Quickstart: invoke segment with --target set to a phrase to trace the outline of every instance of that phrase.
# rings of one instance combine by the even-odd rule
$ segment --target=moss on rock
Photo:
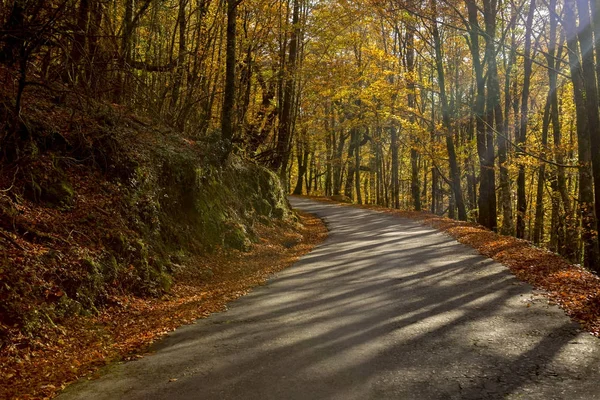
[[[161,127],[149,133],[148,128],[129,128],[115,119],[100,115],[96,121],[99,126],[86,138],[73,138],[72,153],[41,146],[38,152],[31,152],[31,162],[19,171],[23,188],[19,194],[35,203],[52,206],[58,214],[68,212],[71,217],[69,229],[53,230],[52,225],[34,230],[36,224],[23,224],[21,229],[49,248],[60,242],[60,254],[49,251],[38,260],[40,264],[53,267],[48,271],[61,271],[41,277],[47,286],[40,285],[35,293],[24,283],[22,292],[35,299],[44,313],[21,312],[22,301],[17,298],[7,306],[0,305],[0,310],[33,332],[45,318],[61,318],[69,315],[95,312],[115,294],[160,295],[171,288],[174,274],[180,273],[188,256],[223,248],[246,252],[257,238],[254,227],[257,222],[268,223],[273,220],[293,217],[277,176],[268,169],[233,155],[225,166],[215,162],[211,146],[200,143],[192,146],[180,136]],[[20,216],[12,203],[0,199],[0,211],[12,218]],[[82,175],[99,180],[97,188],[82,184]],[[194,271],[208,281],[212,276],[212,270]],[[70,268],[64,271],[60,265],[62,258],[68,259]],[[109,201],[94,203],[96,193]],[[85,211],[79,214],[77,206],[86,205]],[[87,160],[78,163],[67,160]]]

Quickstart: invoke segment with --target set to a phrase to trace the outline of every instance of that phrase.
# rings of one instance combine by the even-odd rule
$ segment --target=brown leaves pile
[[[183,324],[187,324],[225,308],[226,303],[246,294],[253,287],[264,283],[269,276],[289,266],[326,238],[326,228],[320,220],[309,215],[301,214],[302,225],[291,222],[275,222],[273,226],[258,226],[257,231],[261,239],[249,252],[219,251],[209,256],[199,256],[191,263],[213,271],[211,279],[189,277],[179,280],[170,293],[162,298],[140,298],[129,296],[115,296],[110,303],[115,304],[102,310],[98,316],[70,318],[60,326],[45,328],[35,341],[17,339],[0,351],[0,398],[24,399],[51,398],[69,383],[85,376],[92,378],[100,367],[113,360],[139,358],[152,342]]]
[[[447,233],[462,243],[472,247],[485,256],[493,259],[508,267],[517,278],[530,284],[537,289],[542,290],[552,303],[556,303],[575,321],[581,324],[583,328],[595,336],[600,336],[600,278],[593,273],[577,265],[573,265],[559,255],[537,247],[527,241],[495,233],[475,223],[458,221],[425,212],[394,210],[376,206],[353,206],[381,211],[400,217],[413,219]],[[312,199],[331,202],[342,205],[348,204],[334,202],[325,198],[315,197]]]

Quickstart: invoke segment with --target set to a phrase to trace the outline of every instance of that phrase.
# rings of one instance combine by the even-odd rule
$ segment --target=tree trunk
[[[348,167],[347,176],[345,184],[344,194],[351,199],[354,199],[353,190],[355,186],[355,181],[356,173],[355,169],[359,167],[355,164],[357,159],[354,156],[354,152],[356,151],[357,135],[357,128],[351,128],[350,133],[350,143],[348,148],[347,157],[347,163]]]
[[[590,13],[589,0],[577,0],[577,6],[579,14],[579,20],[580,24],[578,32],[578,36],[580,44],[582,61],[581,63],[585,93],[586,112],[588,120],[588,128],[589,140],[591,148],[591,156],[593,176],[594,198],[594,223],[588,227],[596,238],[595,248],[598,246],[597,236],[600,231],[600,219],[596,218],[600,215],[600,119],[598,99],[598,89],[596,81],[596,72],[594,62],[594,54],[593,50],[595,45],[593,35]],[[596,259],[589,260],[588,265],[590,269],[600,273],[600,260],[597,256]],[[565,7],[569,1],[565,0]]]
[[[19,57],[18,55],[23,45],[24,40],[22,35],[5,35],[4,44],[0,52],[0,62],[10,65],[16,62]],[[12,8],[6,23],[3,28],[8,32],[13,31],[17,32],[25,30],[25,17],[24,13],[23,2],[19,1],[13,1]]]
[[[303,144],[299,142],[297,145],[297,152],[298,172],[298,176],[295,188],[293,192],[294,195],[301,195],[302,193],[303,180],[307,170],[309,152],[305,149]]]
[[[550,29],[548,45],[548,53],[546,57],[548,69],[550,101],[551,105],[550,116],[552,127],[554,157],[558,165],[551,185],[553,218],[556,213],[560,212],[560,205],[562,201],[564,213],[562,218],[556,220],[560,223],[552,226],[554,239],[551,232],[551,247],[571,261],[576,261],[577,245],[577,230],[574,219],[573,210],[566,181],[564,163],[565,158],[562,144],[558,95],[557,72],[561,68],[560,63],[564,41],[563,35],[557,48],[556,43],[557,29],[559,17],[556,12],[557,0],[549,0],[550,19]]]
[[[234,127],[233,122],[236,90],[235,86],[236,52],[236,38],[237,0],[227,0],[227,19],[226,42],[226,65],[225,82],[221,126],[221,136],[223,151],[221,158],[221,162],[225,162],[232,150],[232,142],[234,135]]]
[[[467,216],[461,186],[460,173],[457,161],[457,157],[453,139],[451,132],[452,128],[448,103],[445,87],[445,77],[442,52],[440,35],[437,26],[437,22],[434,22],[432,32],[434,41],[436,68],[438,76],[438,80],[440,91],[440,99],[442,107],[442,120],[445,131],[446,145],[448,153],[451,176],[451,185],[454,196],[454,201],[458,210],[458,219],[466,222]],[[437,17],[435,2],[432,0],[431,5],[434,12],[434,16]]]
[[[502,225],[500,231],[503,235],[514,235],[513,206],[512,199],[511,182],[507,166],[508,160],[508,142],[510,135],[509,118],[512,100],[511,93],[511,77],[513,69],[516,63],[516,45],[515,25],[518,14],[516,8],[512,7],[510,24],[511,34],[511,42],[506,69],[504,90],[505,94],[504,103],[504,125],[502,128],[502,134],[498,138],[498,155],[499,173],[500,201],[502,212]],[[515,82],[517,81],[515,76]]]
[[[407,104],[411,112],[409,119],[411,125],[410,129],[412,130],[412,126],[416,120],[411,111],[416,111],[416,92],[415,79],[414,75],[415,71],[414,26],[412,23],[408,23],[405,36],[406,48],[406,65],[408,76],[407,91],[408,89]],[[418,162],[419,158],[419,154],[416,147],[417,143],[415,135],[411,133],[411,147],[410,151],[411,167],[411,191],[413,207],[416,211],[421,211],[422,207],[421,203],[420,188]]]
[[[332,144],[335,152],[333,163],[333,195],[341,195],[342,182],[343,152],[346,136],[340,131],[338,143],[336,147],[335,130],[332,130],[333,140]]]
[[[178,63],[175,74],[172,91],[172,95],[170,105],[170,112],[173,117],[175,114],[175,110],[179,100],[180,89],[183,81],[184,72],[185,68],[184,64],[185,60],[185,55],[187,51],[186,34],[187,25],[186,14],[185,9],[186,11],[187,0],[179,0],[178,20],[179,34],[179,45],[177,63]],[[180,124],[179,129],[184,128]]]
[[[76,26],[73,35],[73,44],[71,49],[69,63],[70,67],[67,69],[68,75],[65,80],[74,84],[77,84],[80,73],[80,63],[86,48],[86,39],[88,36],[88,26],[90,6],[90,0],[80,0],[80,2]]]
[[[89,30],[88,45],[88,59],[85,65],[85,78],[88,85],[92,92],[96,91],[99,87],[98,77],[101,73],[107,71],[99,71],[98,59],[100,58],[100,50],[98,42],[104,11],[104,4],[102,1],[94,0],[90,3],[92,4]]]
[[[481,224],[494,231],[497,229],[497,218],[495,184],[495,160],[494,137],[495,131],[503,132],[503,118],[500,99],[500,93],[496,57],[495,34],[496,28],[497,6],[495,0],[484,0],[485,42],[485,52],[488,64],[488,88],[486,102],[486,113],[485,134],[478,137],[478,149],[481,148],[480,158],[481,162],[481,172],[479,206],[480,212],[479,219]]]
[[[307,195],[310,195],[313,188],[313,186],[316,191],[318,187],[318,180],[319,172],[316,168],[315,157],[315,151],[310,152],[307,150],[308,157],[305,162],[306,166],[308,162],[308,173],[305,173],[306,181],[306,191]],[[310,157],[310,163],[309,159]]]
[[[326,159],[325,172],[325,196],[332,196],[332,173],[333,149],[331,135],[332,135],[331,131],[332,127],[330,127],[329,120],[330,118],[329,113],[330,107],[326,107],[324,120],[325,134]]]
[[[546,163],[541,163],[538,171],[538,175],[536,195],[536,201],[534,223],[533,235],[532,239],[534,243],[538,244],[542,241],[544,232],[543,231],[543,224],[545,211],[543,202],[544,198],[544,191],[546,175]],[[546,151],[548,143],[548,133],[550,121],[550,94],[549,92],[544,111],[542,121],[542,135],[541,139],[542,151],[542,155],[545,159],[547,153]]]
[[[498,143],[498,159],[500,174],[499,173],[500,200],[502,211],[502,226],[500,232],[504,235],[514,235],[513,207],[512,199],[511,182],[507,165],[508,161],[507,148],[507,140],[503,138],[499,138]],[[508,137],[509,133],[508,125],[504,130],[504,135]],[[504,115],[508,117],[508,113]]]
[[[576,128],[578,140],[579,174],[579,212],[583,229],[582,234],[582,239],[584,243],[584,266],[596,270],[598,262],[598,247],[596,238],[592,231],[596,227],[594,211],[591,205],[594,201],[593,182],[591,166],[591,143],[588,131],[589,123],[586,106],[586,91],[584,86],[582,66],[578,42],[574,0],[565,0],[564,7],[564,21],[563,26],[566,33],[569,62],[573,85],[577,122]]]
[[[525,151],[526,146],[529,105],[529,96],[532,67],[531,49],[532,45],[532,29],[535,6],[535,0],[531,0],[525,28],[524,66],[524,75],[520,115],[520,123],[517,138],[518,145]],[[525,238],[525,226],[527,206],[525,182],[525,165],[520,162],[517,183],[517,219],[516,234],[517,238]],[[517,154],[523,156],[522,152]]]
[[[390,129],[391,131],[391,158],[392,156],[391,165],[392,169],[391,178],[392,200],[393,208],[400,209],[399,196],[399,178],[398,155],[398,138],[397,129],[393,124]]]
[[[292,110],[294,102],[294,92],[296,80],[296,65],[298,53],[299,25],[299,19],[300,7],[299,0],[293,0],[292,25],[289,46],[288,62],[284,64],[285,84],[283,88],[283,95],[277,140],[275,157],[272,166],[274,170],[285,169],[289,155],[289,147],[292,123]],[[285,175],[281,170],[282,176]]]
[[[355,189],[357,201],[358,204],[362,204],[362,198],[360,180],[360,164],[361,160],[360,155],[360,136],[357,128],[355,134],[355,160],[354,164],[355,170]]]

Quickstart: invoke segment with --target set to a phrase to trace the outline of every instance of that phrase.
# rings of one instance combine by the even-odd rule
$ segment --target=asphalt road
[[[529,286],[516,280],[505,267],[481,256],[447,236],[415,222],[376,212],[313,202],[295,198],[290,201],[296,207],[324,218],[330,230],[330,238],[294,266],[273,278],[270,282],[231,304],[228,310],[179,329],[153,347],[156,353],[134,362],[113,365],[100,379],[71,386],[59,399],[458,399],[600,399],[600,341],[579,329],[556,306],[552,306]]]

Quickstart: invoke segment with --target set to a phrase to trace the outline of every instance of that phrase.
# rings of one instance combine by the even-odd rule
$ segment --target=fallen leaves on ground
[[[547,296],[551,303],[556,303],[576,322],[595,336],[600,336],[600,277],[580,266],[572,264],[562,257],[545,249],[539,248],[527,241],[495,233],[475,223],[458,221],[425,212],[404,211],[369,205],[351,205],[334,201],[323,197],[310,197],[311,199],[329,202],[345,206],[357,207],[382,211],[399,217],[413,219],[447,233],[462,243],[471,246],[484,256],[491,258],[507,266],[517,278],[530,284]]]
[[[225,309],[227,303],[247,293],[255,286],[265,283],[269,276],[289,266],[326,237],[326,228],[318,218],[305,214],[301,214],[302,225],[289,222],[274,222],[272,226],[258,226],[257,231],[261,239],[249,252],[220,251],[208,256],[199,256],[190,263],[200,268],[213,270],[211,278],[190,276],[180,278],[169,294],[160,298],[141,298],[130,296],[115,297],[111,299],[112,306],[102,309],[97,316],[72,318],[59,326],[45,328],[39,335],[37,340],[15,340],[0,351],[0,398],[26,399],[51,398],[71,382],[85,376],[91,379],[98,374],[98,369],[109,362],[120,359],[133,360],[142,357],[149,344],[180,326]]]

